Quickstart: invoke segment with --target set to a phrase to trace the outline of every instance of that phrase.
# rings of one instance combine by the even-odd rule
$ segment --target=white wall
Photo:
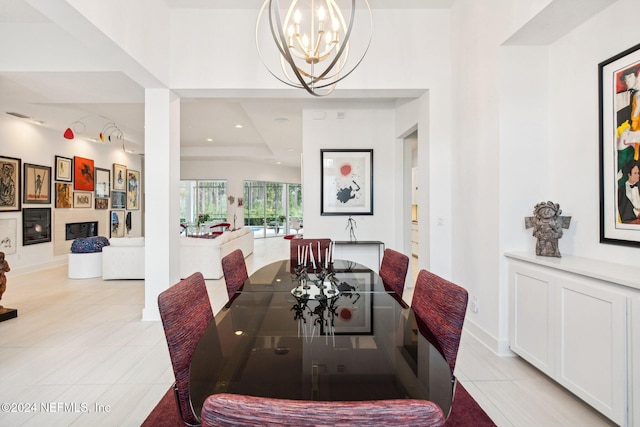
[[[305,110],[303,114],[303,141],[304,163],[303,169],[305,237],[326,237],[336,240],[349,240],[349,232],[346,228],[348,216],[321,216],[320,185],[321,149],[339,149],[343,148],[364,149],[373,149],[373,187],[374,191],[373,208],[374,215],[353,215],[357,225],[355,232],[357,240],[377,240],[385,242],[387,247],[398,248],[393,227],[401,219],[399,210],[394,202],[397,198],[396,183],[398,179],[402,180],[402,170],[394,167],[398,159],[395,136],[395,115],[393,103],[381,103],[374,107],[369,103],[333,104],[328,100],[322,111],[326,113],[326,119],[314,120],[314,113],[319,110]],[[337,119],[337,112],[344,112],[344,119]]]
[[[62,134],[19,119],[15,119],[2,114],[0,118],[0,140],[2,144],[1,155],[9,157],[19,158],[23,162],[52,167],[52,173],[55,177],[55,155],[71,158],[76,156],[93,159],[95,167],[113,170],[113,163],[126,165],[130,169],[141,171],[141,157],[123,152],[121,147],[78,139],[71,141],[64,139]],[[15,218],[17,223],[17,253],[6,256],[12,270],[10,274],[18,274],[67,263],[67,255],[54,256],[54,242],[22,246],[22,212],[0,212],[0,219]],[[132,229],[129,236],[142,236],[141,218],[142,210],[133,210],[132,215]],[[53,221],[55,209],[55,188],[52,184],[51,193],[51,204],[23,204],[22,207],[51,207]],[[63,211],[83,213],[88,209],[70,208]],[[99,230],[100,235],[109,237],[109,230]]]
[[[631,0],[609,1],[594,0],[586,4],[596,15],[582,24],[572,21],[575,14],[572,2],[564,0],[531,2],[498,0],[479,2],[460,0],[455,3],[453,10],[453,108],[454,112],[452,170],[453,249],[454,259],[461,260],[453,271],[454,281],[468,289],[471,298],[478,297],[479,313],[468,312],[466,327],[497,352],[507,353],[508,296],[506,266],[502,252],[509,250],[534,251],[535,240],[524,226],[524,216],[531,216],[535,203],[550,200],[560,203],[564,214],[573,216],[571,226],[559,243],[562,254],[591,257],[629,265],[638,254],[638,249],[599,244],[598,171],[598,120],[597,63],[639,42],[627,10],[633,9]],[[549,33],[559,34],[549,41]]]

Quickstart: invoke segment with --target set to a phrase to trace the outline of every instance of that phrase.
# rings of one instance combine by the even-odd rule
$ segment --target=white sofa
[[[102,248],[102,276],[103,280],[127,279],[145,279],[145,244],[144,237],[124,237],[122,238],[113,238],[109,239],[109,245]]]
[[[241,249],[245,258],[254,252],[254,236],[249,226],[232,231],[226,231],[217,237],[212,239],[180,236],[180,277],[184,279],[195,272],[201,272],[205,279],[220,279],[223,275],[221,264],[221,259],[236,249]]]

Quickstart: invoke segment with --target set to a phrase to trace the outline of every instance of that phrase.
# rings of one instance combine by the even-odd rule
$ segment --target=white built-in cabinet
[[[640,414],[636,413],[634,424],[634,406],[638,408],[640,385],[640,330],[640,268],[626,266],[569,256],[560,258],[544,257],[520,253],[506,253],[509,261],[510,333],[510,348],[516,353],[617,424],[627,426],[640,425]]]

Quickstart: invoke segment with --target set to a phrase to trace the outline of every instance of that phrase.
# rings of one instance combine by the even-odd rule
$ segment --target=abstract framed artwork
[[[135,210],[139,209],[139,199],[140,175],[139,171],[131,170],[127,169],[126,173],[127,179],[127,204],[126,206],[127,210]]]
[[[125,210],[112,210],[110,213],[110,237],[124,237],[125,233]]]
[[[640,162],[639,158],[640,146],[640,43],[600,63],[598,67],[599,84],[600,136],[600,242],[605,243],[632,246],[640,246]]]
[[[111,207],[114,209],[124,209],[126,206],[126,193],[123,191],[112,191],[111,194]]]
[[[51,167],[32,164],[28,163],[24,163],[24,180],[23,191],[24,189],[23,200],[23,204],[47,204],[51,203]]]
[[[321,179],[320,183],[321,203],[321,215],[373,215],[373,149],[354,150],[350,149],[321,149]]]
[[[26,208],[22,210],[23,230],[23,246],[48,242],[51,241],[51,208]]]
[[[8,255],[16,253],[17,227],[17,221],[14,217],[9,219],[0,219],[0,251],[1,251]]]
[[[55,155],[55,180],[63,182],[72,182],[73,178],[73,159]]]
[[[126,170],[127,170],[125,165],[117,164],[113,163],[113,190],[122,191],[126,191]]]
[[[74,190],[85,191],[94,191],[94,160],[75,156],[73,160],[74,169]]]
[[[0,212],[5,211],[20,211],[21,207],[21,193],[20,189],[21,181],[21,159],[2,156],[0,156]]]
[[[94,186],[95,190],[95,198],[110,198],[110,186],[111,188],[110,179],[110,170],[95,167],[95,182]]]
[[[64,183],[55,183],[56,192],[55,199],[55,208],[72,208],[72,184],[62,182]]]
[[[92,208],[93,196],[91,192],[73,192],[73,208]]]

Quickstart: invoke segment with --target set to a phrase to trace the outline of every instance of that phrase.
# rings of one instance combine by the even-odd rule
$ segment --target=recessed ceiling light
[[[235,127],[236,128],[240,129],[243,128],[243,125],[239,124],[236,124]]]
[[[290,120],[287,118],[283,117],[279,117],[274,119],[275,122],[280,124],[281,123],[286,123]]]
[[[287,150],[288,152],[292,152],[295,150],[292,148],[288,148]]]
[[[279,161],[278,161],[275,163],[279,165],[282,163]]]
[[[206,141],[209,142],[213,142],[213,139],[211,138],[207,138]]]

